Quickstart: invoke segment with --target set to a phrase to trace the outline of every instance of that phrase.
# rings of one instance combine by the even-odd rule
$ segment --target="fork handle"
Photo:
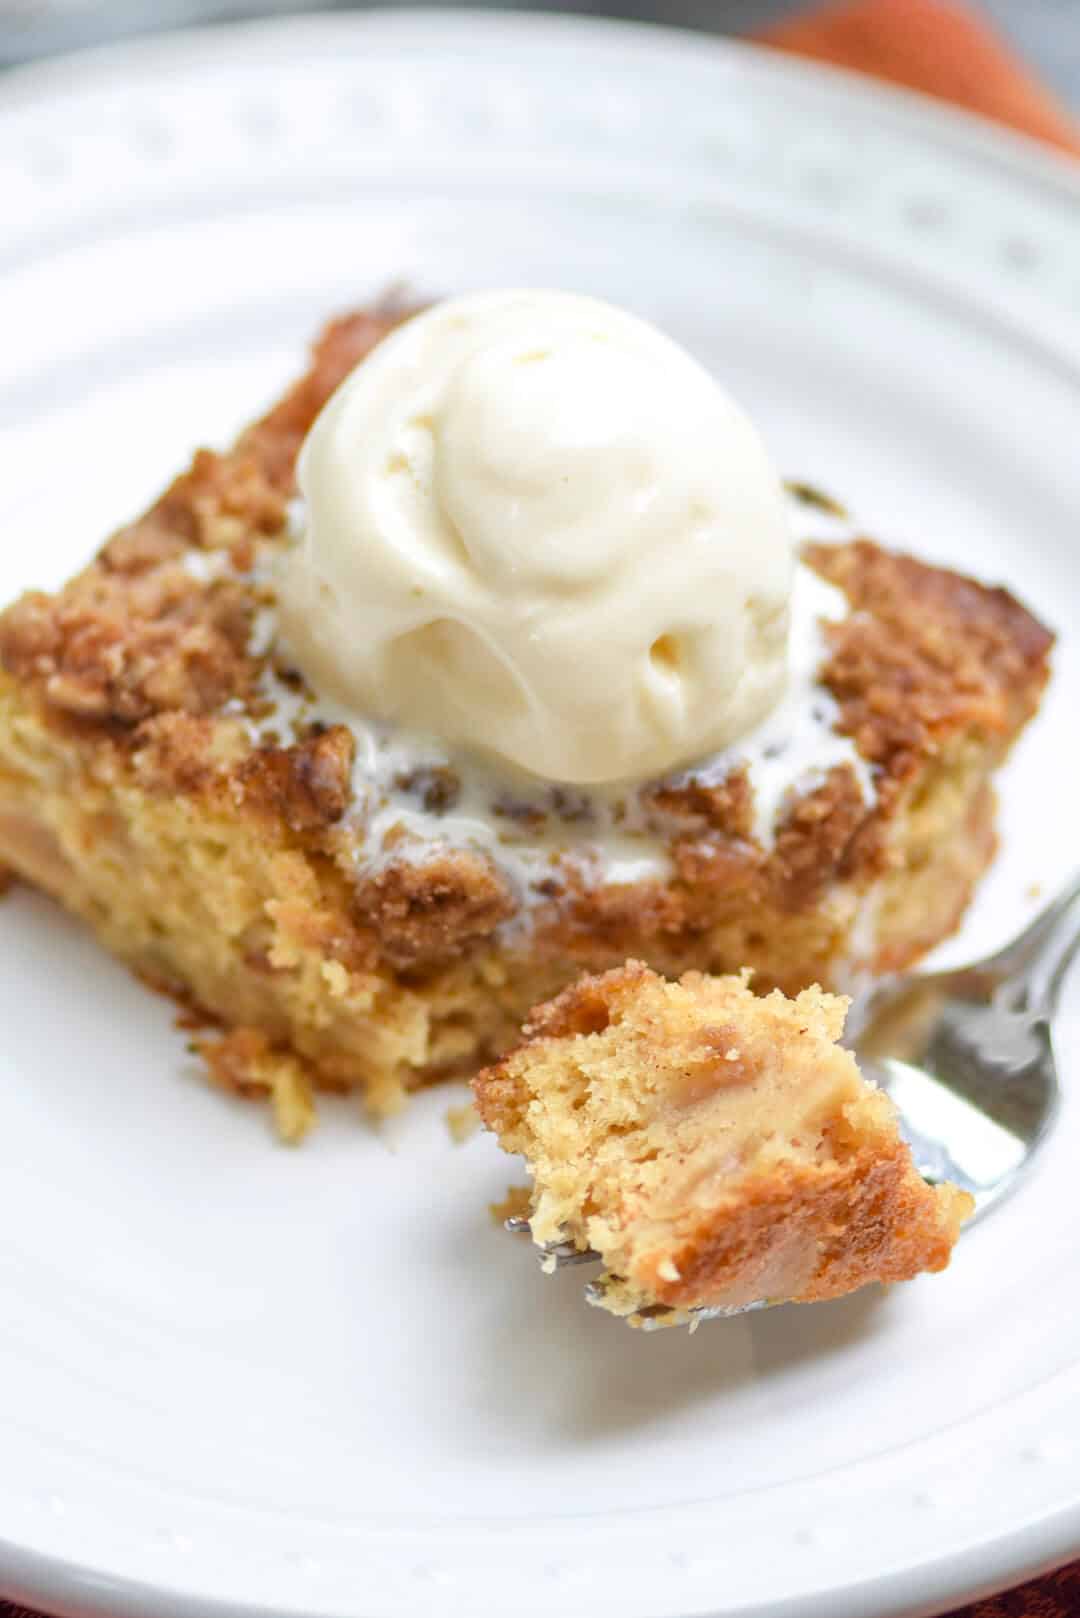
[[[1024,931],[985,963],[985,967],[1003,981],[998,1000],[1010,1009],[1048,1020],[1055,1011],[1068,970],[1080,947],[1080,872],[1065,887],[1033,920]]]

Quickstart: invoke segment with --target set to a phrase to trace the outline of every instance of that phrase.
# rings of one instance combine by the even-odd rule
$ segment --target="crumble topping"
[[[0,665],[37,701],[46,722],[71,728],[85,750],[119,748],[134,760],[142,785],[167,793],[221,793],[275,819],[286,833],[348,874],[359,931],[402,970],[417,971],[453,958],[499,928],[549,925],[554,906],[562,945],[597,939],[637,950],[644,938],[689,937],[747,902],[803,912],[838,879],[866,887],[877,872],[884,826],[910,781],[950,736],[969,728],[1001,749],[1036,707],[1045,681],[1051,636],[1009,595],[855,539],[833,501],[797,486],[801,531],[822,523],[829,542],[808,544],[791,695],[756,733],[701,767],[632,791],[585,791],[500,776],[433,743],[357,721],[316,700],[276,643],[272,565],[299,519],[293,482],[295,455],[317,410],[352,366],[407,310],[392,306],[333,322],[317,345],[309,373],[224,456],[204,451],[141,520],[115,535],[91,565],[54,596],[31,592],[0,616]]]
[[[355,750],[355,739],[345,726],[335,725],[324,730],[317,728],[291,748],[258,748],[241,762],[236,778],[242,794],[252,794],[296,832],[315,831],[337,824],[347,812],[351,798],[351,776]]]
[[[384,957],[396,968],[407,971],[435,959],[448,960],[465,953],[471,945],[488,936],[515,913],[516,902],[505,881],[485,857],[463,850],[432,854],[421,862],[397,859],[359,884],[356,902],[358,913],[376,929]]]
[[[987,587],[950,570],[932,567],[911,557],[884,551],[865,538],[845,546],[811,545],[806,556],[812,566],[844,592],[853,610],[846,619],[826,630],[831,651],[820,676],[838,702],[840,725],[854,740],[862,756],[894,774],[925,752],[935,733],[956,722],[973,723],[990,735],[1006,733],[1031,713],[1032,681],[1043,667],[1054,637],[1003,588]]]
[[[253,565],[255,540],[284,532],[297,452],[314,415],[354,364],[409,310],[390,304],[371,313],[354,314],[332,324],[316,346],[310,371],[263,420],[245,432],[231,452],[198,451],[188,472],[179,477],[141,519],[112,536],[95,560],[54,596],[31,591],[0,615],[0,665],[16,678],[33,686],[55,712],[112,727],[129,727],[162,712],[210,713],[247,694],[258,670],[249,645],[256,603],[243,574]],[[201,579],[191,557],[200,551],[229,552],[232,572]]]
[[[241,581],[223,579],[203,589],[177,561],[122,571],[98,563],[76,578],[57,598],[30,593],[0,618],[0,662],[14,677],[38,683],[45,701],[55,709],[77,718],[130,726],[160,711],[212,712],[249,685],[255,672],[247,648],[254,604]]]

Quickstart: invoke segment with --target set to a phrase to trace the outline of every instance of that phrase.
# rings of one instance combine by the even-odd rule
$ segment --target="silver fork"
[[[1049,1132],[1057,1110],[1060,1090],[1052,1036],[1052,1021],[1069,967],[1080,946],[1080,873],[1015,939],[991,955],[961,968],[935,973],[894,974],[878,980],[851,1005],[844,1037],[865,1076],[877,1082],[894,1100],[918,1170],[931,1183],[949,1180],[971,1193],[976,1203],[972,1224],[1016,1188]],[[544,1247],[540,1256],[544,1268],[596,1261],[599,1255],[564,1241]],[[768,1306],[765,1299],[743,1307],[690,1310],[691,1323]],[[507,1219],[507,1230],[528,1235],[527,1218]],[[599,1302],[603,1284],[593,1282],[585,1288],[590,1301]],[[654,1324],[667,1312],[658,1308]]]

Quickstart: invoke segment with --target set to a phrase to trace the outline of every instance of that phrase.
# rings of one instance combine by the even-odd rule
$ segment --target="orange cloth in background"
[[[774,47],[870,74],[938,97],[1080,155],[1080,130],[1059,102],[1038,82],[976,10],[955,0],[840,0],[781,22],[757,35],[758,39]],[[1080,6],[1076,7],[1076,27],[1080,31]]]

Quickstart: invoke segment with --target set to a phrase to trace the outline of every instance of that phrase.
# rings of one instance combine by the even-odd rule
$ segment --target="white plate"
[[[485,1213],[510,1176],[489,1140],[451,1147],[437,1093],[380,1135],[340,1106],[299,1153],[273,1146],[266,1117],[200,1085],[169,1014],[43,901],[19,891],[0,910],[0,1588],[75,1613],[327,1618],[751,1615],[864,1618],[936,1609],[1080,1550],[1080,1249],[1074,1238],[1080,1115],[1070,1096],[1055,1139],[1023,1193],[963,1240],[951,1272],[894,1291],[682,1333],[635,1334],[585,1306],[573,1274],[547,1280]],[[429,293],[503,283],[555,283],[624,300],[689,341],[753,408],[785,470],[840,492],[882,536],[1014,584],[1056,624],[1071,624],[1080,591],[1080,181],[1052,156],[908,96],[703,38],[593,23],[484,16],[372,14],[184,36],[15,74],[0,91],[2,594],[59,579],[178,466],[197,439],[226,436],[291,374],[307,334],[329,312],[404,276]],[[1055,689],[1006,782],[1006,850],[953,957],[1003,938],[1075,857],[1078,652],[1062,647]],[[1066,1090],[1080,1088],[1080,1025],[1074,996],[1061,1041]]]

